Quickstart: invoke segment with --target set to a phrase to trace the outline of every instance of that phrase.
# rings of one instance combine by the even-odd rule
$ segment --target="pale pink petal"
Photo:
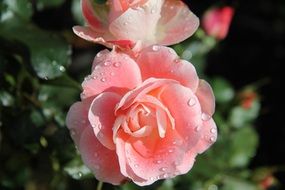
[[[81,102],[77,102],[72,105],[69,110],[67,114],[66,120],[66,124],[68,128],[70,131],[71,136],[77,146],[78,146],[82,133],[87,126],[88,128],[90,124],[88,118],[88,113],[92,100],[92,98],[88,98],[90,99],[86,99]]]
[[[184,174],[188,173],[193,166],[195,161],[195,156],[196,158],[197,154],[196,150],[192,149],[191,150],[184,154],[183,156],[183,160],[177,165],[177,169],[179,174]]]
[[[201,136],[201,138],[194,148],[195,151],[200,154],[204,152],[206,150],[216,141],[217,137],[217,128],[215,123],[213,119],[211,118],[207,119],[209,120],[204,121],[201,127],[201,131],[199,132],[204,136]]]
[[[97,179],[101,181],[110,183],[114,185],[118,185],[125,180],[127,179],[121,174],[120,169],[118,162],[118,158],[115,151],[108,149],[99,142],[93,132],[91,127],[87,128],[86,128],[82,134],[82,138],[80,140],[80,146],[78,147],[81,154],[82,159],[86,166],[93,172]]]
[[[114,40],[114,37],[111,35],[107,33],[100,33],[93,30],[89,27],[76,26],[72,28],[74,29],[73,30],[76,35],[86,40],[94,43],[98,43],[106,46],[107,47],[111,48],[113,46],[112,42],[108,42],[108,40]]]
[[[127,55],[122,53],[117,52],[114,50],[104,57],[104,59],[100,59],[100,54],[100,53],[96,56],[94,62],[98,63],[97,62],[97,58],[101,60],[97,65],[93,67],[94,69],[91,75],[87,77],[83,83],[82,82],[83,92],[81,98],[85,99],[85,98],[97,95],[103,92],[111,91],[112,92],[116,92],[124,89],[125,91],[129,89],[133,89],[141,83],[141,77],[140,70],[136,62]]]
[[[134,172],[127,163],[126,153],[125,146],[125,142],[126,142],[128,138],[127,135],[120,131],[118,134],[116,144],[116,154],[117,152],[120,168],[120,170],[123,175],[132,179],[133,180],[142,184],[144,184],[147,180],[144,179],[136,175]],[[147,185],[146,183],[145,185]]]
[[[113,150],[115,149],[115,145],[113,141],[113,133],[112,129],[116,118],[115,119],[114,110],[115,106],[119,101],[121,97],[121,96],[115,93],[109,92],[104,92],[106,93],[102,93],[95,98],[91,104],[88,116],[90,123],[97,138],[106,148]]]
[[[150,136],[142,138],[130,138],[126,141],[125,145],[126,159],[127,164],[133,171],[136,175],[146,180],[145,182],[136,181],[136,179],[129,176],[136,184],[141,185],[148,185],[154,182],[159,179],[164,179],[176,176],[177,175],[176,171],[177,171],[176,165],[181,162],[187,146],[183,142],[183,140],[180,136],[174,129],[168,128],[169,132],[167,132],[165,138],[160,138],[157,132],[150,135]]]
[[[194,91],[197,89],[199,81],[195,68],[192,64],[184,60],[180,60],[178,56],[173,49],[167,47],[154,45],[154,46],[146,48],[141,52],[139,58],[138,56],[137,62],[140,66],[143,80],[151,77],[168,79],[172,79],[176,80],[186,87],[188,87]]]
[[[100,17],[102,17],[102,15],[98,15],[98,11],[96,14],[95,10],[95,6],[93,6],[93,0],[82,0],[81,3],[83,15],[85,19],[88,23],[94,30],[102,32],[106,31],[106,28],[102,22],[101,23]],[[102,6],[106,7],[103,5],[96,5],[96,9],[97,7],[99,8],[100,6],[100,11],[103,12],[102,8]]]
[[[128,92],[123,96],[121,100],[117,106],[115,111],[118,111],[119,109],[123,109],[123,110],[128,108],[136,101],[140,99],[145,98],[144,96],[148,93],[155,89],[160,88],[165,85],[173,83],[178,83],[174,80],[164,79],[148,78],[147,80],[143,81],[143,83],[139,85],[134,89]]]
[[[188,146],[189,149],[196,145],[201,136],[201,132],[198,131],[198,127],[200,127],[202,123],[201,114],[201,108],[198,100],[194,93],[190,89],[178,84],[170,84],[164,88],[161,94],[161,100],[163,104],[167,107],[170,113],[175,120],[175,130],[183,137],[185,142]]]
[[[158,27],[157,25],[158,31],[156,35],[157,41],[157,42],[162,45],[170,45],[178,43],[190,37],[197,29],[199,25],[199,20],[189,9],[186,4],[185,5],[182,1],[172,0],[166,0],[163,7],[162,8],[161,14],[161,18],[158,23]]]
[[[156,31],[157,23],[160,17],[160,13],[163,2],[163,0],[148,0],[143,6],[135,8],[130,8],[125,11],[121,16],[116,19],[110,24],[109,29],[113,36],[117,39],[125,40],[127,39],[135,42],[138,41],[142,41],[144,45],[148,45],[156,43],[156,37],[155,35]]]
[[[214,94],[210,85],[204,80],[200,80],[199,85],[197,89],[196,93],[195,93],[199,100],[203,113],[208,114],[206,115],[212,116],[215,110],[215,99]]]

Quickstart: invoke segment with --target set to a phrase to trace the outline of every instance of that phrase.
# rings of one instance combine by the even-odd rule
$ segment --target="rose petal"
[[[110,24],[109,28],[110,32],[114,35],[116,39],[126,40],[127,39],[135,42],[140,40],[146,45],[148,45],[156,43],[155,33],[156,31],[157,23],[160,17],[160,11],[164,0],[148,0],[143,6],[135,8],[129,8],[121,15]]]
[[[196,93],[195,93],[199,100],[202,110],[202,112],[208,114],[206,115],[212,116],[215,110],[215,99],[214,94],[210,85],[204,80],[200,80],[199,85],[197,89]]]
[[[88,120],[88,110],[89,110],[92,99],[88,98],[90,99],[86,99],[81,102],[77,102],[72,105],[69,110],[67,114],[66,120],[66,124],[68,128],[70,131],[71,136],[77,146],[78,146],[81,135],[83,131],[86,127],[90,125],[89,121]]]
[[[162,6],[161,14],[161,18],[158,23],[158,27],[159,31],[157,32],[156,36],[158,39],[158,43],[162,45],[172,45],[180,42],[183,41],[191,36],[197,29],[199,25],[199,20],[189,9],[186,4],[185,5],[182,1],[170,0],[166,0],[163,7]]]
[[[197,132],[197,127],[201,126],[202,122],[201,117],[201,110],[199,102],[195,95],[190,89],[183,86],[179,84],[170,84],[164,88],[161,94],[161,100],[163,104],[167,107],[170,113],[175,119],[175,130],[183,137],[185,142],[188,146],[189,149],[196,145],[199,139],[200,139],[201,133]]]
[[[86,40],[94,43],[98,43],[110,48],[113,46],[112,42],[108,42],[108,40],[114,40],[114,38],[111,34],[107,33],[100,33],[93,30],[89,27],[76,26],[74,27],[73,28],[73,32],[78,36]]]
[[[188,87],[194,91],[196,91],[199,82],[197,74],[195,69],[193,65],[187,61],[181,60],[179,58],[173,49],[162,46],[155,46],[150,47],[143,50],[137,60],[137,62],[141,69],[142,77],[144,80],[151,77],[168,79],[172,79],[176,80],[186,87]]]
[[[200,154],[204,152],[206,150],[216,141],[217,137],[217,128],[215,123],[213,119],[212,118],[206,121],[203,121],[203,124],[202,124],[200,133],[203,135],[200,139],[198,143],[196,145],[194,149]]]
[[[82,138],[80,140],[80,144],[79,149],[83,161],[89,169],[93,172],[97,179],[101,181],[110,183],[114,185],[119,185],[122,181],[126,179],[122,174],[121,175],[120,168],[118,162],[118,158],[115,151],[113,151],[108,149],[99,142],[93,132],[91,127],[87,128],[86,128],[82,134]]]
[[[90,123],[93,128],[94,133],[99,141],[107,148],[112,150],[116,149],[113,141],[113,133],[112,129],[116,118],[115,119],[114,110],[115,106],[119,101],[121,97],[121,96],[115,93],[109,92],[104,92],[106,93],[102,93],[95,98],[92,103],[89,111],[88,116]]]
[[[122,53],[118,53],[114,50],[111,52],[102,59],[100,59],[100,52],[95,58],[94,62],[98,62],[95,60],[99,59],[101,60],[99,64],[95,66],[93,71],[91,75],[82,83],[83,90],[84,90],[81,97],[84,99],[88,97],[94,96],[99,94],[103,92],[110,91],[114,92],[114,91],[122,89],[131,89],[137,86],[141,83],[141,77],[140,70],[137,64],[127,55]]]
[[[92,0],[83,0],[81,1],[82,11],[83,15],[85,19],[91,27],[95,30],[99,32],[103,32],[106,31],[105,27],[102,23],[100,19],[95,11],[95,6],[94,8]],[[97,7],[100,6],[100,10],[102,11],[103,5],[96,5]],[[101,15],[100,15],[101,17],[103,16]]]
[[[142,183],[139,181],[137,181],[130,176],[130,177],[136,184],[141,185],[148,185],[159,179],[164,179],[176,176],[176,164],[180,162],[182,158],[186,148],[179,134],[177,134],[174,130],[166,134],[165,138],[161,139],[158,135],[158,133],[153,134],[150,136],[142,138],[130,138],[126,141],[125,145],[126,157],[127,163],[136,175],[146,180],[146,181]],[[146,157],[148,151],[150,156]]]
[[[187,152],[187,153],[183,155],[183,159],[177,166],[177,170],[179,174],[184,174],[188,173],[193,166],[195,161],[195,157],[197,156],[197,152],[195,150],[191,149],[191,150]]]

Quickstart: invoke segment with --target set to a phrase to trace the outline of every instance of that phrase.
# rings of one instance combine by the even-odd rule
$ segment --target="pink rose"
[[[127,49],[131,48],[135,51],[138,51],[142,48],[147,46],[156,44],[165,45],[170,45],[178,43],[186,39],[194,33],[198,27],[199,23],[198,19],[188,8],[182,1],[178,0],[110,0],[105,4],[101,5],[95,4],[93,0],[82,0],[82,12],[87,23],[87,27],[75,26],[73,29],[76,34],[82,38],[92,42],[99,43],[111,48],[114,44]]]
[[[208,83],[203,80],[199,80],[194,67],[191,63],[180,59],[172,49],[162,46],[153,46],[142,50],[136,60],[117,50],[110,51],[104,50],[95,57],[91,74],[84,81],[82,85],[83,89],[81,96],[82,101],[74,104],[69,110],[66,121],[72,137],[81,154],[82,159],[95,175],[98,180],[114,184],[119,184],[125,180],[130,180],[139,185],[149,185],[159,179],[164,179],[187,173],[194,164],[196,155],[205,151],[216,141],[217,135],[216,125],[212,118],[215,108],[214,95]]]
[[[220,40],[225,38],[227,36],[230,25],[234,14],[234,10],[232,7],[226,6],[225,7],[219,8],[214,8],[208,11],[207,11],[202,20],[202,25],[208,35],[212,36]]]

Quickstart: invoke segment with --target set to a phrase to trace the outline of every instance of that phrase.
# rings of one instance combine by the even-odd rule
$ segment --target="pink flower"
[[[214,96],[211,88],[208,83],[203,80],[199,80],[193,65],[185,60],[181,60],[171,48],[156,45],[142,50],[138,57],[134,59],[117,50],[110,51],[104,50],[95,57],[91,74],[84,81],[82,85],[83,89],[81,96],[82,101],[74,104],[70,109],[67,116],[67,125],[84,162],[94,173],[98,180],[114,184],[119,184],[126,180],[130,180],[139,185],[149,185],[159,179],[164,179],[187,173],[194,164],[196,156],[206,150],[216,141],[217,135],[216,125],[212,118],[215,107]]]
[[[165,45],[170,45],[178,43],[186,39],[194,33],[198,27],[199,23],[198,19],[188,8],[182,1],[178,0],[109,0],[106,4],[100,5],[94,3],[93,0],[82,0],[82,9],[84,17],[87,23],[87,27],[75,26],[73,29],[75,33],[82,38],[92,42],[99,43],[111,48],[113,45],[117,45],[122,48],[131,48],[136,51],[138,51],[144,47],[156,44]]]
[[[208,11],[207,11],[202,20],[202,25],[207,34],[216,38],[220,40],[225,38],[227,36],[230,25],[234,14],[234,10],[232,7],[226,6],[225,7],[219,8],[214,8]]]

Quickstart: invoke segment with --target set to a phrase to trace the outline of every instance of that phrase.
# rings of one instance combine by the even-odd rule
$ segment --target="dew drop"
[[[114,65],[114,67],[118,67],[117,68],[121,66],[121,63],[119,62],[115,62]]]
[[[190,98],[187,103],[189,105],[187,106],[191,106],[190,107],[195,105],[196,104],[196,100],[194,98]]]
[[[174,73],[174,71],[172,70],[169,72]]]
[[[81,178],[83,174],[80,172],[78,172],[78,177]]]
[[[110,76],[114,76],[115,74],[116,73],[112,72],[111,71]]]
[[[65,67],[64,66],[60,66],[59,69],[62,73],[63,72],[65,71]]]
[[[100,75],[102,76],[106,73],[103,72],[101,72]]]
[[[151,14],[153,14],[157,11],[155,9],[151,9]]]
[[[211,136],[213,137],[210,137],[210,142],[215,142],[215,137]]]
[[[100,51],[96,56],[97,58],[98,56],[98,58],[102,56],[102,53]]]
[[[105,66],[110,66],[111,65],[111,61],[107,61],[102,64]]]
[[[155,177],[153,177],[148,178],[152,181],[156,180],[153,178]]]
[[[134,167],[137,168],[140,166],[137,164],[135,164]]]
[[[203,121],[207,121],[211,119],[211,116],[205,113],[204,114],[203,112],[201,117]]]
[[[200,131],[201,127],[201,125],[200,127],[199,125],[195,127],[195,130],[196,132]]]
[[[209,131],[213,134],[217,133],[216,132],[216,129],[214,128],[213,128]]]
[[[152,48],[152,50],[156,52],[157,51],[159,50],[159,46],[155,45],[153,45]]]
[[[155,164],[159,164],[163,162],[161,160],[157,160],[156,159]]]
[[[174,6],[170,6],[170,9],[173,10],[174,8]]]
[[[127,22],[123,22],[123,25],[127,26],[125,25],[129,24]]]
[[[44,78],[44,80],[48,80],[48,77],[46,76],[42,78]]]
[[[163,167],[159,169],[162,171],[165,172],[167,168]]]
[[[168,178],[168,174],[164,173],[166,174],[163,174],[163,178]]]
[[[106,78],[101,78],[100,81],[102,82],[106,82]]]
[[[178,143],[175,141],[173,141],[172,144],[175,145]]]
[[[99,77],[96,76],[92,76],[91,78],[95,80]]]
[[[169,149],[168,151],[169,153],[173,153],[174,150],[173,149]]]

